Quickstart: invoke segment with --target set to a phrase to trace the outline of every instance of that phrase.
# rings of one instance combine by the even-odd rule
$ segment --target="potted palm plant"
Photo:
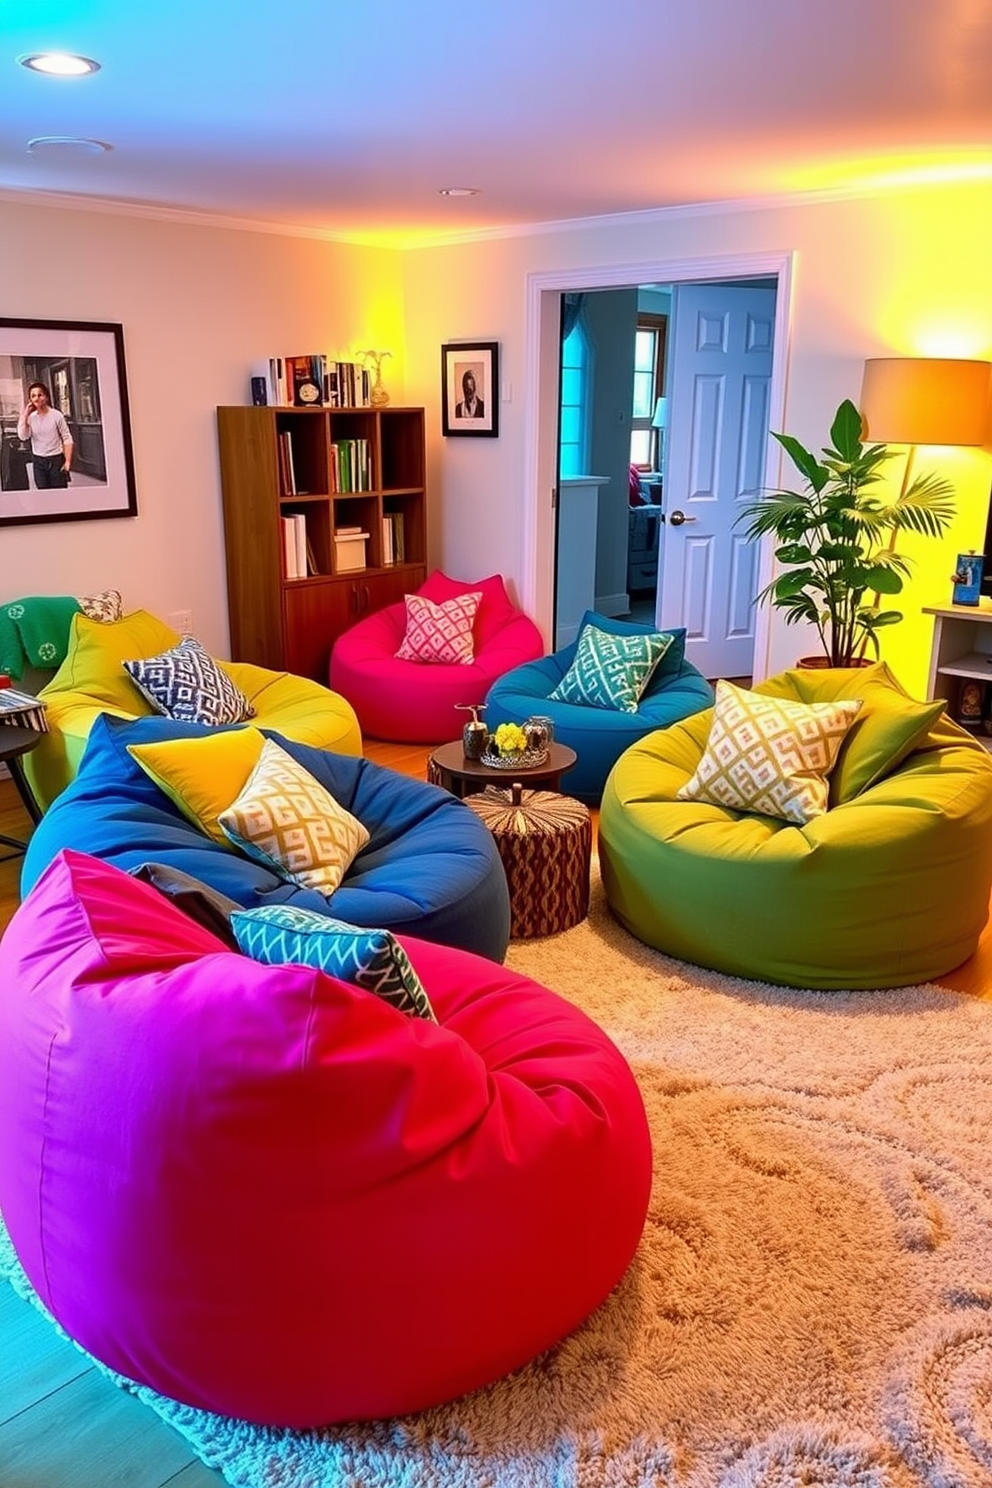
[[[823,449],[821,460],[789,434],[774,433],[805,481],[801,491],[774,490],[745,507],[738,518],[750,540],[773,534],[778,544],[774,554],[781,571],[756,598],[783,611],[787,624],[809,623],[817,630],[824,654],[808,661],[815,666],[850,667],[879,657],[878,631],[902,621],[901,610],[882,607],[882,598],[898,595],[911,571],[911,560],[894,549],[900,531],[938,537],[947,530],[955,514],[952,486],[932,472],[905,481],[896,499],[889,499],[880,487],[882,465],[894,455],[887,445],[863,443],[861,413],[849,399],[838,407],[830,429],[831,446]]]

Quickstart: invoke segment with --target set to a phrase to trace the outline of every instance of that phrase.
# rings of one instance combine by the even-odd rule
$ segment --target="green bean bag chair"
[[[943,704],[912,701],[882,663],[864,669],[792,670],[755,686],[756,693],[806,703],[858,698],[863,704],[829,775],[829,808],[804,824],[695,799],[677,799],[704,756],[714,717],[713,708],[646,737],[623,753],[607,779],[600,816],[599,849],[604,887],[613,913],[633,935],[665,953],[729,974],[793,986],[824,989],[890,987],[924,982],[959,965],[974,952],[988,916],[992,871],[992,761],[980,742],[943,715]]]

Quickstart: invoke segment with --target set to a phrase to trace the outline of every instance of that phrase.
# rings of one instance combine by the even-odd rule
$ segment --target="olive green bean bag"
[[[923,982],[954,968],[973,954],[988,916],[992,871],[992,761],[981,743],[943,715],[941,703],[917,703],[904,693],[883,663],[863,669],[787,672],[755,686],[754,692],[807,703],[857,697],[863,705],[830,774],[830,809],[803,824],[678,797],[703,757],[714,715],[713,708],[649,735],[622,754],[606,782],[600,817],[599,848],[603,881],[610,906],[621,923],[642,941],[666,953],[722,972],[765,981],[809,988],[878,988]]]

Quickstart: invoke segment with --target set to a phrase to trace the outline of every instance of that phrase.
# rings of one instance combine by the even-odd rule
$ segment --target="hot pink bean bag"
[[[455,1397],[521,1365],[573,1329],[611,1291],[632,1258],[645,1218],[652,1161],[639,1088],[618,1049],[585,1015],[547,989],[477,956],[403,937],[440,1022],[407,1017],[373,995],[304,967],[267,967],[226,949],[154,890],[104,862],[67,850],[56,857],[16,914],[0,946],[0,1207],[27,1275],[49,1309],[78,1343],[120,1373],[194,1406],[266,1423],[299,1426],[404,1413]]]
[[[453,580],[437,569],[416,592],[439,605],[463,593],[483,591],[473,625],[474,659],[471,664],[442,664],[402,660],[395,657],[406,630],[406,608],[403,600],[371,614],[340,636],[333,645],[329,671],[331,688],[348,700],[358,717],[363,735],[389,741],[438,743],[457,738],[470,715],[457,711],[455,705],[482,704],[491,685],[513,667],[544,655],[543,639],[535,623],[512,603],[499,574],[473,582]]]

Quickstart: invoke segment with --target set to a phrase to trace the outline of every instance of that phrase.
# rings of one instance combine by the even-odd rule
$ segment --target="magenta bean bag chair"
[[[544,655],[544,641],[535,623],[512,603],[499,574],[473,582],[453,580],[437,569],[416,592],[438,605],[465,592],[483,591],[474,624],[474,661],[470,664],[439,664],[400,660],[395,656],[406,630],[406,608],[403,600],[367,616],[335,640],[328,669],[332,689],[346,698],[356,712],[364,736],[397,742],[439,743],[458,738],[470,715],[457,711],[456,705],[482,704],[491,685],[508,670]]]
[[[373,995],[303,966],[264,966],[230,950],[149,886],[94,858],[65,849],[56,857],[18,910],[0,944],[0,1206],[22,1264],[42,1300],[71,1336],[106,1365],[181,1402],[254,1421],[296,1427],[409,1412],[453,1398],[520,1366],[574,1329],[610,1292],[634,1255],[647,1209],[651,1164],[649,1135],[639,1090],[620,1051],[588,1017],[548,989],[470,953],[401,936],[438,1015],[438,1024],[403,1014]]]

